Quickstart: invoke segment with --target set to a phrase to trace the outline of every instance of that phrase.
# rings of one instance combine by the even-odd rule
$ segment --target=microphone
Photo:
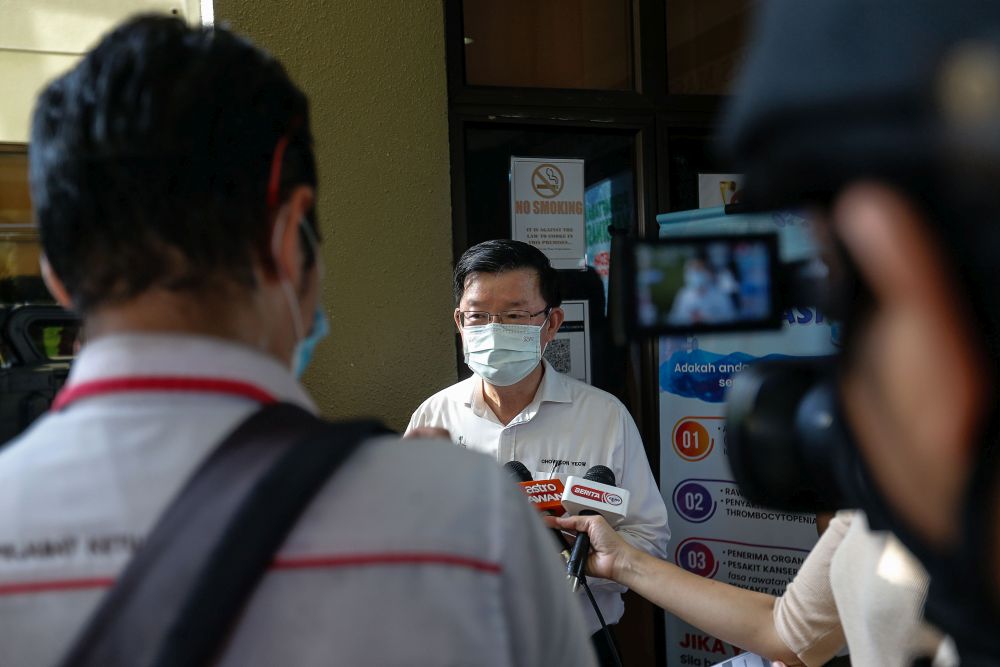
[[[507,463],[503,466],[505,471],[511,477],[518,483],[532,481],[533,478],[529,470],[520,461],[512,460]]]
[[[564,484],[558,479],[550,479],[534,481],[530,472],[520,461],[512,460],[505,464],[504,468],[508,475],[516,481],[532,505],[538,510],[544,514],[552,516],[561,516],[565,511],[562,502],[562,496],[564,492]],[[552,533],[560,546],[563,559],[568,561],[570,554],[559,530],[552,528]]]
[[[565,491],[563,483],[558,479],[546,479],[535,481],[526,481],[520,483],[521,488],[535,508],[544,514],[552,516],[561,516],[566,512],[562,502],[562,497]]]
[[[629,491],[615,486],[615,477],[613,471],[606,466],[598,465],[589,469],[582,479],[572,476],[567,479],[561,502],[568,513],[576,515],[601,515],[614,527],[626,517],[629,498]],[[578,535],[567,563],[567,579],[573,579],[573,592],[577,590],[584,577],[584,568],[590,552],[590,537],[585,531]]]

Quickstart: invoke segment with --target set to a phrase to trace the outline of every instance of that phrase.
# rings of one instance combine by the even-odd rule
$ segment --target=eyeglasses
[[[551,308],[547,307],[535,313],[523,310],[509,310],[500,312],[495,314],[483,311],[460,311],[460,319],[462,327],[487,325],[494,320],[502,324],[528,324],[532,318],[542,314],[548,315]]]

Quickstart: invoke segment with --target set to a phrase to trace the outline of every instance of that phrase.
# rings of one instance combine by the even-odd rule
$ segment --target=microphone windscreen
[[[533,476],[523,463],[519,461],[513,460],[505,464],[504,468],[508,475],[517,482],[527,482],[533,480]]]
[[[601,465],[596,465],[589,469],[584,476],[584,479],[612,486],[616,486],[616,482],[614,472],[608,467]]]

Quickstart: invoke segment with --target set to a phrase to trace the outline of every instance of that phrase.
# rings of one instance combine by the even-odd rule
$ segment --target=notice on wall
[[[565,313],[565,319],[555,337],[547,346],[543,356],[552,365],[555,370],[587,383],[591,384],[590,348],[589,300],[563,301],[561,307]]]
[[[549,259],[555,269],[578,269],[586,266],[586,246],[584,188],[584,160],[579,159],[511,157],[511,201],[512,239],[528,243],[540,249]]]
[[[815,515],[781,511],[755,505],[744,498],[733,479],[728,462],[725,398],[734,374],[756,359],[826,355],[834,351],[838,331],[820,310],[799,307],[785,313],[781,331],[703,335],[695,337],[659,339],[659,367],[661,443],[660,489],[671,516],[672,535],[667,558],[687,571],[729,584],[777,596],[783,594],[817,539]],[[778,232],[781,261],[804,260],[816,253],[807,222],[788,212],[748,216],[734,215],[661,226],[661,237],[676,237],[694,234]],[[737,648],[669,614],[665,631],[667,663],[673,665],[741,664],[739,660],[753,661]]]

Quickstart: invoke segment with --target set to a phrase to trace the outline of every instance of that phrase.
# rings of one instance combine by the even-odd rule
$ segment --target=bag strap
[[[366,438],[390,432],[375,421],[326,422],[287,402],[265,406],[240,425],[214,451],[169,506],[60,664],[64,667],[193,667],[210,664],[221,652],[240,613],[302,512],[326,481]]]

